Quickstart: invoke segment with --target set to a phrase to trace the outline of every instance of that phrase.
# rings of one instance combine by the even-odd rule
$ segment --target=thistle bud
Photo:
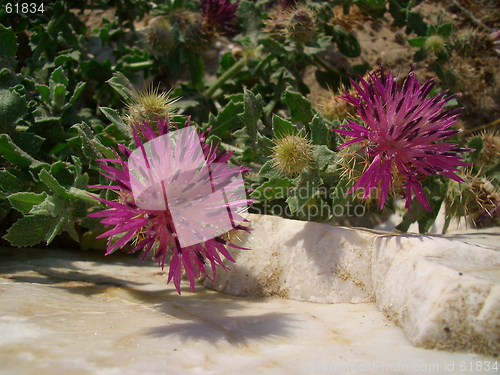
[[[425,42],[425,47],[428,51],[433,53],[436,55],[440,54],[440,53],[444,52],[445,48],[445,42],[444,40],[441,36],[437,35],[431,35],[433,36],[428,37]]]
[[[146,32],[146,39],[150,48],[155,52],[161,54],[165,54],[173,50],[177,41],[174,37],[171,24],[163,17],[156,17],[149,22],[149,26]]]
[[[169,92],[159,92],[158,88],[150,87],[140,92],[136,92],[135,98],[132,99],[126,106],[128,113],[124,118],[133,126],[137,122],[141,124],[144,120],[154,126],[157,124],[158,118],[164,119],[168,116],[170,119],[175,111],[174,104],[179,98],[169,98]]]
[[[286,135],[285,137],[275,139],[275,145],[273,148],[273,153],[271,157],[273,161],[273,166],[277,167],[281,172],[290,175],[298,174],[308,167],[308,166],[312,160],[312,148],[311,141],[304,137],[297,135]]]
[[[287,12],[287,16],[286,31],[289,39],[299,44],[305,44],[313,39],[317,31],[316,18],[315,13],[304,6],[299,6],[288,11]]]

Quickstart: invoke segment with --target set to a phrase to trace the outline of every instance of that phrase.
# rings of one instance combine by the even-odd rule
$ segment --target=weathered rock
[[[373,283],[376,295],[376,304],[387,316],[402,327],[409,340],[417,346],[455,351],[469,351],[489,355],[499,355],[500,348],[500,253],[491,240],[489,245],[475,245],[448,238],[416,235],[402,235],[398,236],[382,236],[375,239],[373,246]]]
[[[230,294],[241,296],[277,296],[306,301],[333,303],[345,302],[358,303],[373,301],[373,291],[371,277],[371,244],[376,234],[362,230],[338,227],[324,224],[283,219],[273,216],[248,215],[253,229],[251,235],[243,235],[240,244],[252,251],[229,249],[237,264],[227,261],[226,264],[230,269],[227,273],[220,269],[214,282],[205,279],[204,286]]]

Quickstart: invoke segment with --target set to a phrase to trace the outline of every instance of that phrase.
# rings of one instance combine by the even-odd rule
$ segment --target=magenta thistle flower
[[[346,147],[351,144],[360,143],[371,162],[349,193],[359,188],[364,188],[364,197],[368,198],[373,189],[378,189],[377,199],[378,207],[382,210],[389,191],[394,191],[393,180],[403,180],[406,194],[406,209],[410,206],[412,191],[425,210],[432,211],[419,181],[431,175],[442,175],[461,183],[461,178],[456,175],[457,167],[470,165],[461,160],[460,153],[469,150],[458,147],[452,142],[443,141],[459,132],[450,128],[456,123],[461,108],[444,112],[444,105],[456,95],[445,98],[446,91],[431,99],[427,97],[434,85],[433,80],[428,80],[423,84],[415,78],[412,68],[401,89],[398,90],[397,79],[393,79],[391,71],[385,74],[383,65],[380,71],[380,78],[374,74],[366,81],[360,77],[360,85],[350,80],[358,95],[354,96],[346,92],[342,99],[356,106],[363,125],[351,120],[348,124],[341,126],[351,128],[347,130],[335,130],[336,132],[353,138],[338,148]]]
[[[235,32],[236,30],[235,22],[237,18],[236,12],[239,4],[238,2],[231,4],[230,0],[200,0],[205,24],[209,27],[214,27],[227,32]]]
[[[172,280],[179,294],[181,275],[184,268],[192,290],[195,290],[195,279],[203,273],[212,281],[215,277],[217,264],[226,269],[219,254],[234,262],[225,246],[241,248],[229,242],[226,233],[232,230],[249,230],[243,224],[248,203],[241,174],[247,170],[241,167],[231,168],[227,162],[233,153],[216,153],[218,147],[206,142],[207,131],[199,134],[187,119],[185,128],[169,132],[168,120],[158,120],[159,135],[155,134],[146,121],[136,126],[148,142],[143,143],[135,127],[133,133],[136,148],[135,152],[122,145],[118,145],[120,152],[129,160],[125,161],[116,153],[116,159],[105,159],[99,160],[117,165],[113,166],[102,163],[103,175],[115,182],[112,186],[98,186],[116,191],[118,195],[118,202],[95,198],[107,205],[109,209],[89,214],[90,217],[101,218],[106,227],[115,226],[97,238],[109,237],[106,256],[131,241],[135,244],[131,252],[143,249],[142,261],[150,251],[163,269],[169,253],[171,254],[168,282]],[[212,272],[207,273],[208,263]]]

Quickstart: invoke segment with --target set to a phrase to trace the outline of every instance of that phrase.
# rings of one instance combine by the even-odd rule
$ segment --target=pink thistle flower
[[[444,92],[431,99],[427,97],[434,85],[432,78],[423,84],[415,78],[412,68],[401,89],[398,91],[397,78],[393,79],[391,71],[386,76],[383,65],[380,70],[380,77],[370,73],[368,82],[360,77],[360,85],[350,80],[358,95],[354,96],[346,92],[342,99],[356,106],[363,125],[351,120],[348,124],[341,126],[351,128],[347,130],[335,130],[336,132],[354,138],[342,144],[339,148],[345,147],[351,144],[360,143],[371,162],[349,193],[363,187],[365,199],[369,197],[373,189],[378,189],[377,203],[379,210],[383,207],[389,192],[394,190],[393,181],[403,177],[406,196],[405,208],[409,209],[412,191],[420,203],[426,210],[431,211],[430,207],[420,181],[431,175],[442,175],[458,182],[464,181],[455,174],[457,167],[470,165],[461,160],[460,153],[470,149],[459,148],[455,143],[443,141],[459,132],[450,128],[455,124],[462,108],[444,112],[445,104],[457,95],[446,97]]]
[[[168,252],[172,254],[167,282],[173,281],[179,295],[181,275],[184,268],[192,290],[196,289],[194,280],[202,274],[213,280],[216,274],[216,264],[226,269],[219,254],[234,262],[225,246],[244,249],[228,242],[226,232],[233,230],[250,230],[241,224],[245,221],[246,208],[251,201],[247,199],[241,174],[247,170],[242,167],[231,168],[227,162],[233,153],[222,153],[216,155],[217,147],[206,142],[207,131],[199,134],[187,119],[185,128],[169,133],[168,120],[158,120],[159,135],[155,134],[150,126],[145,122],[136,126],[148,142],[143,143],[137,131],[133,128],[134,141],[137,148],[134,152],[123,145],[118,145],[120,151],[129,161],[123,161],[115,151],[116,159],[101,159],[100,161],[114,163],[117,167],[101,163],[105,176],[115,182],[114,186],[97,186],[117,191],[118,202],[95,198],[107,205],[109,209],[89,214],[89,217],[102,218],[101,222],[107,226],[115,226],[97,238],[109,237],[106,255],[124,246],[131,240],[136,244],[131,253],[144,249],[141,262],[151,250],[160,267],[164,267]],[[207,272],[207,259],[211,269],[211,276]]]
[[[231,4],[230,0],[200,0],[205,24],[209,26],[213,26],[226,32],[236,32],[235,22],[237,18],[236,12],[240,2],[238,2]]]

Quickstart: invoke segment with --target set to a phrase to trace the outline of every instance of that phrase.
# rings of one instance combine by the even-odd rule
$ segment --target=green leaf
[[[60,195],[62,197],[69,197],[68,190],[61,185],[57,180],[57,179],[50,174],[47,170],[43,169],[42,170],[38,176],[41,182],[43,182],[50,190],[56,194]]]
[[[250,138],[253,142],[257,142],[257,136],[258,128],[257,124],[262,115],[263,109],[263,102],[262,98],[260,94],[256,96],[253,92],[245,89],[244,94],[244,113],[238,115],[238,117],[244,125]]]
[[[4,90],[0,90],[0,133],[5,133],[12,134],[15,130],[16,123],[27,115],[28,109],[25,97],[20,95],[17,91]]]
[[[7,197],[13,208],[14,208],[24,214],[29,213],[33,206],[42,203],[46,199],[47,195],[45,192],[39,194],[31,192],[21,192],[12,194]]]
[[[427,56],[427,50],[424,48],[420,48],[422,49],[417,50],[414,55],[413,58],[414,62],[419,62],[424,60]]]
[[[51,75],[50,80],[50,87],[54,84],[60,84],[64,86],[65,88],[68,84],[68,80],[64,73],[63,67],[61,66],[56,69],[55,69]]]
[[[481,150],[482,152],[483,146],[483,142],[481,137],[480,136],[476,136],[469,140],[467,147],[475,150],[468,153],[468,158],[469,158],[471,162],[475,162],[478,160]]]
[[[46,103],[48,104],[51,102],[50,97],[50,89],[48,86],[42,85],[36,85],[36,89],[40,95],[41,99]]]
[[[51,103],[52,107],[58,110],[61,110],[65,103],[66,95],[67,94],[66,87],[62,84],[56,83],[58,84],[51,84],[50,89],[51,93]]]
[[[16,37],[13,29],[9,27],[10,28],[6,28],[0,23],[0,71],[4,68],[13,69],[16,64],[17,64],[16,60],[17,44]]]
[[[258,174],[262,177],[268,178],[270,179],[275,178],[279,178],[280,174],[278,169],[274,167],[274,163],[270,160],[265,163],[261,168]]]
[[[216,117],[210,113],[208,125],[212,127],[210,133],[220,136],[222,138],[228,137],[230,133],[235,129],[241,128],[242,124],[238,116],[240,114],[244,111],[244,103],[237,103],[230,101],[223,109],[223,110],[218,113]]]
[[[3,238],[9,241],[14,246],[23,247],[34,246],[45,240],[47,234],[57,221],[57,219],[50,216],[38,215],[33,216],[25,216],[14,223]]]
[[[438,34],[445,39],[449,37],[453,31],[454,29],[454,25],[451,23],[446,23],[444,24],[439,26],[437,30],[437,34]]]
[[[260,43],[265,46],[266,51],[275,55],[279,56],[283,56],[287,54],[287,52],[285,48],[284,48],[282,44],[271,38],[261,38]]]
[[[134,101],[137,97],[137,93],[133,86],[127,77],[120,72],[115,72],[112,78],[107,81],[116,92],[127,102]]]
[[[40,162],[29,155],[18,147],[7,134],[0,134],[0,154],[6,159],[14,165],[18,166],[20,168],[25,168],[38,169],[44,167],[48,167],[47,163]]]
[[[277,115],[273,115],[272,124],[272,126],[274,134],[277,138],[282,138],[288,135],[294,135],[298,134],[299,130],[298,130],[297,126],[286,120]]]
[[[330,142],[330,133],[322,116],[320,113],[317,113],[309,124],[309,128],[311,133],[311,140],[314,145],[324,145],[328,146]]]
[[[271,201],[275,199],[279,199],[287,197],[287,193],[289,188],[293,186],[293,182],[286,178],[273,178],[270,180],[265,182],[251,193],[251,197],[256,199],[260,201]]]
[[[17,177],[6,170],[0,170],[0,198],[5,198],[5,196],[11,193],[19,191],[21,187]]]
[[[335,41],[340,52],[344,55],[348,57],[354,58],[360,56],[361,52],[361,48],[359,43],[356,37],[352,34],[348,32],[340,26],[336,26],[335,29],[336,34]]]
[[[334,152],[330,150],[327,146],[323,145],[317,145],[313,146],[313,155],[317,169],[320,171],[324,169],[331,161],[334,155]]]
[[[267,137],[263,136],[259,133],[257,135],[258,140],[257,141],[257,145],[259,152],[259,154],[265,157],[269,157],[273,152],[273,150],[272,150],[275,145],[273,141]]]
[[[410,39],[408,39],[408,43],[413,47],[424,47],[425,43],[427,38],[424,36],[420,37],[418,37]]]
[[[426,22],[423,20],[423,16],[420,13],[412,12],[411,11],[407,13],[407,19],[408,27],[409,29],[414,31],[418,36],[426,36],[428,27]],[[407,34],[409,34],[409,30],[407,30]]]
[[[85,88],[86,84],[85,82],[79,82],[75,88],[71,98],[70,97],[69,103],[74,104],[83,90]]]
[[[308,124],[314,116],[310,102],[300,94],[296,92],[292,91],[291,87],[288,87],[284,95],[283,100],[287,105],[292,115],[291,122],[300,122],[304,124]]]
[[[258,37],[260,33],[261,21],[261,14],[259,10],[256,5],[252,2],[247,1],[243,0],[244,1],[240,1],[237,11],[238,23],[243,30],[242,37],[248,37],[253,44],[257,44]]]
[[[308,170],[302,173],[297,179],[296,184],[295,182],[296,187],[292,191],[293,195],[289,196],[286,201],[289,205],[290,211],[293,213],[301,209],[311,198],[316,197],[320,193],[319,188],[323,182],[317,170],[313,169],[314,170]]]
[[[128,138],[130,138],[132,135],[130,127],[123,121],[121,117],[115,109],[104,107],[99,107],[99,108],[104,115],[115,125],[122,134],[124,136]]]

